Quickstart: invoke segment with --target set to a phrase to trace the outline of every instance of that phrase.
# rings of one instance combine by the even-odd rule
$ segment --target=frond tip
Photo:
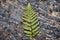
[[[23,21],[24,27],[23,25],[24,32],[26,35],[27,36],[31,37],[29,38],[34,38],[39,32],[40,26],[39,28],[39,24],[36,14],[36,12],[35,12],[29,2],[28,4],[24,11],[23,18],[22,17]]]

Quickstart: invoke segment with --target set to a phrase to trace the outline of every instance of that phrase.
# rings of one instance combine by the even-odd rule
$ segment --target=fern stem
[[[32,40],[34,40],[33,36],[31,39]]]
[[[31,39],[34,40],[34,38]]]

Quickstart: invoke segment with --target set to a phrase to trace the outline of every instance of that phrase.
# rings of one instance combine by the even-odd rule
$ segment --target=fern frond
[[[23,25],[24,32],[26,35],[27,36],[31,37],[29,38],[34,38],[39,32],[40,26],[39,28],[39,23],[37,18],[35,10],[34,10],[30,4],[29,2],[27,6],[24,10],[23,19],[22,17],[23,21],[24,27]]]

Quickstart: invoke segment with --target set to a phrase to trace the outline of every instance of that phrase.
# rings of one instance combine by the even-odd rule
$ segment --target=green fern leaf
[[[29,38],[34,38],[39,32],[40,26],[39,28],[39,23],[37,18],[35,10],[34,10],[30,4],[29,2],[27,6],[24,10],[23,19],[22,17],[23,21],[24,27],[23,25],[24,32],[26,35],[27,36],[31,37]]]

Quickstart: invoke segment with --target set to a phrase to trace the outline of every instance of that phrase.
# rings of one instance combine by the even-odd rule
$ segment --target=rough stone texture
[[[24,35],[22,27],[23,25],[22,24],[23,20],[21,19],[22,17],[24,8],[26,7],[28,2],[30,2],[33,8],[36,10],[39,21],[40,25],[40,34],[39,32],[38,37],[37,35],[35,39],[38,40],[60,40],[60,2],[59,4],[58,0],[57,1],[57,2],[54,0],[44,0],[46,1],[42,0],[28,0],[30,1],[26,0],[0,0],[0,33],[1,37],[0,35],[0,40],[31,40],[29,38]],[[8,39],[5,39],[5,36],[8,36]],[[9,33],[9,37],[8,35]],[[3,36],[4,36],[4,37],[3,38]]]

